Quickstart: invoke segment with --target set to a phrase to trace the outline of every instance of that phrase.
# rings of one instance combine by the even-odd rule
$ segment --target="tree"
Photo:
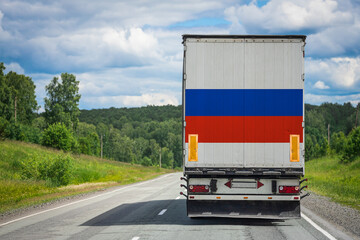
[[[48,146],[60,149],[67,151],[69,151],[74,148],[75,144],[76,144],[75,140],[72,135],[72,134],[66,127],[63,123],[56,123],[51,125],[46,129],[45,129],[43,134],[42,143],[44,146]]]
[[[29,124],[27,123],[31,123],[35,116],[34,112],[38,109],[35,93],[35,86],[31,78],[24,75],[20,75],[14,72],[10,71],[6,76],[7,82],[11,92],[12,101],[13,105],[11,107],[15,122],[19,122]]]
[[[24,75],[20,75],[16,73],[11,71],[5,75],[4,72],[5,68],[3,63],[0,63],[0,115],[8,121],[28,124],[31,123],[35,116],[34,112],[38,109],[35,93],[35,86],[31,78]]]
[[[182,136],[179,134],[177,135],[173,133],[169,133],[168,135],[169,141],[169,147],[172,152],[174,156],[174,163],[173,167],[181,167],[183,159],[182,158]]]
[[[165,147],[161,149],[162,153],[162,167],[167,168],[173,168],[174,164],[174,157],[172,151],[170,150],[166,147]]]
[[[68,128],[70,127],[75,130],[77,127],[79,120],[80,111],[78,107],[81,95],[79,93],[79,81],[76,81],[76,78],[73,74],[63,73],[61,75],[61,84],[58,78],[54,77],[50,84],[46,86],[47,97],[44,99],[45,103],[45,118],[48,125],[58,122],[64,123]]]
[[[9,121],[11,118],[11,112],[10,108],[12,103],[11,100],[11,92],[9,87],[7,83],[6,77],[4,74],[5,67],[3,63],[1,61],[0,63],[0,116],[4,118],[5,120]]]
[[[109,156],[106,154],[108,153],[104,151],[106,148],[108,144],[107,145],[109,138],[109,130],[107,126],[103,123],[99,123],[96,127],[96,131],[97,133],[100,137],[100,157],[103,158],[103,156]]]
[[[147,148],[150,142],[142,137],[141,137],[139,138],[134,139],[134,143],[133,147],[134,147],[133,151],[136,156],[137,163],[141,163],[143,159],[145,151]]]
[[[98,156],[100,152],[100,142],[99,137],[96,131],[96,127],[94,125],[81,122],[79,122],[76,134],[78,139],[79,146],[80,152],[85,154]]]
[[[344,150],[346,143],[346,138],[343,132],[339,131],[341,132],[339,132],[332,134],[331,141],[330,145],[331,149],[335,151],[335,153],[340,153]]]
[[[313,158],[315,154],[314,149],[314,144],[310,135],[305,135],[305,161],[307,161]]]
[[[122,136],[120,131],[117,129],[113,129],[110,133],[110,144],[112,151],[111,150],[111,155],[110,157],[116,160],[124,162],[134,162],[135,160],[135,154],[133,153],[133,149],[134,141],[130,139],[130,138],[126,136]]]

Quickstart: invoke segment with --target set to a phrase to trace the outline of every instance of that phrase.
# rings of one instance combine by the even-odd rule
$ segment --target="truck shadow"
[[[282,226],[287,225],[286,221],[282,220],[256,219],[228,218],[205,217],[203,218],[189,218],[186,214],[186,200],[182,199],[174,200],[170,199],[168,200],[157,200],[122,204],[104,213],[97,216],[82,224],[81,226],[103,226],[126,225],[146,225],[150,224],[163,225],[239,225],[262,226],[275,226],[281,224]],[[158,214],[164,209],[167,211],[161,215]]]

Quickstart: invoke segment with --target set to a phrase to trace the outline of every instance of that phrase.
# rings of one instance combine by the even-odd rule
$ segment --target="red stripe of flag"
[[[198,134],[198,142],[201,143],[288,143],[290,140],[290,135],[295,134],[300,135],[300,142],[303,143],[303,130],[302,126],[303,116],[186,116],[185,141],[188,142],[188,134]]]

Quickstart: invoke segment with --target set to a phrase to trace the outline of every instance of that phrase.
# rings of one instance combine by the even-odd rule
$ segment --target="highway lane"
[[[155,239],[184,239],[188,240],[213,239],[219,240],[236,239],[329,239],[304,219],[280,221],[237,219],[205,218],[197,219],[191,219],[186,216],[186,202],[183,196],[179,197],[180,187],[180,180],[181,172],[162,176],[156,179],[121,187],[92,197],[42,212],[4,225],[0,224],[0,239],[117,239],[132,240]],[[325,229],[338,239],[348,239],[347,235],[338,232],[331,228]]]

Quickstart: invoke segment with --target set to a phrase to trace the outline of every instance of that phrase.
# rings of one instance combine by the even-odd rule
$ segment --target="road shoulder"
[[[302,206],[302,212],[310,218],[315,222],[326,229],[338,239],[360,239],[360,212],[355,209],[339,204],[330,200],[329,198],[315,194],[316,193],[312,193],[309,197],[304,198],[301,202]]]

